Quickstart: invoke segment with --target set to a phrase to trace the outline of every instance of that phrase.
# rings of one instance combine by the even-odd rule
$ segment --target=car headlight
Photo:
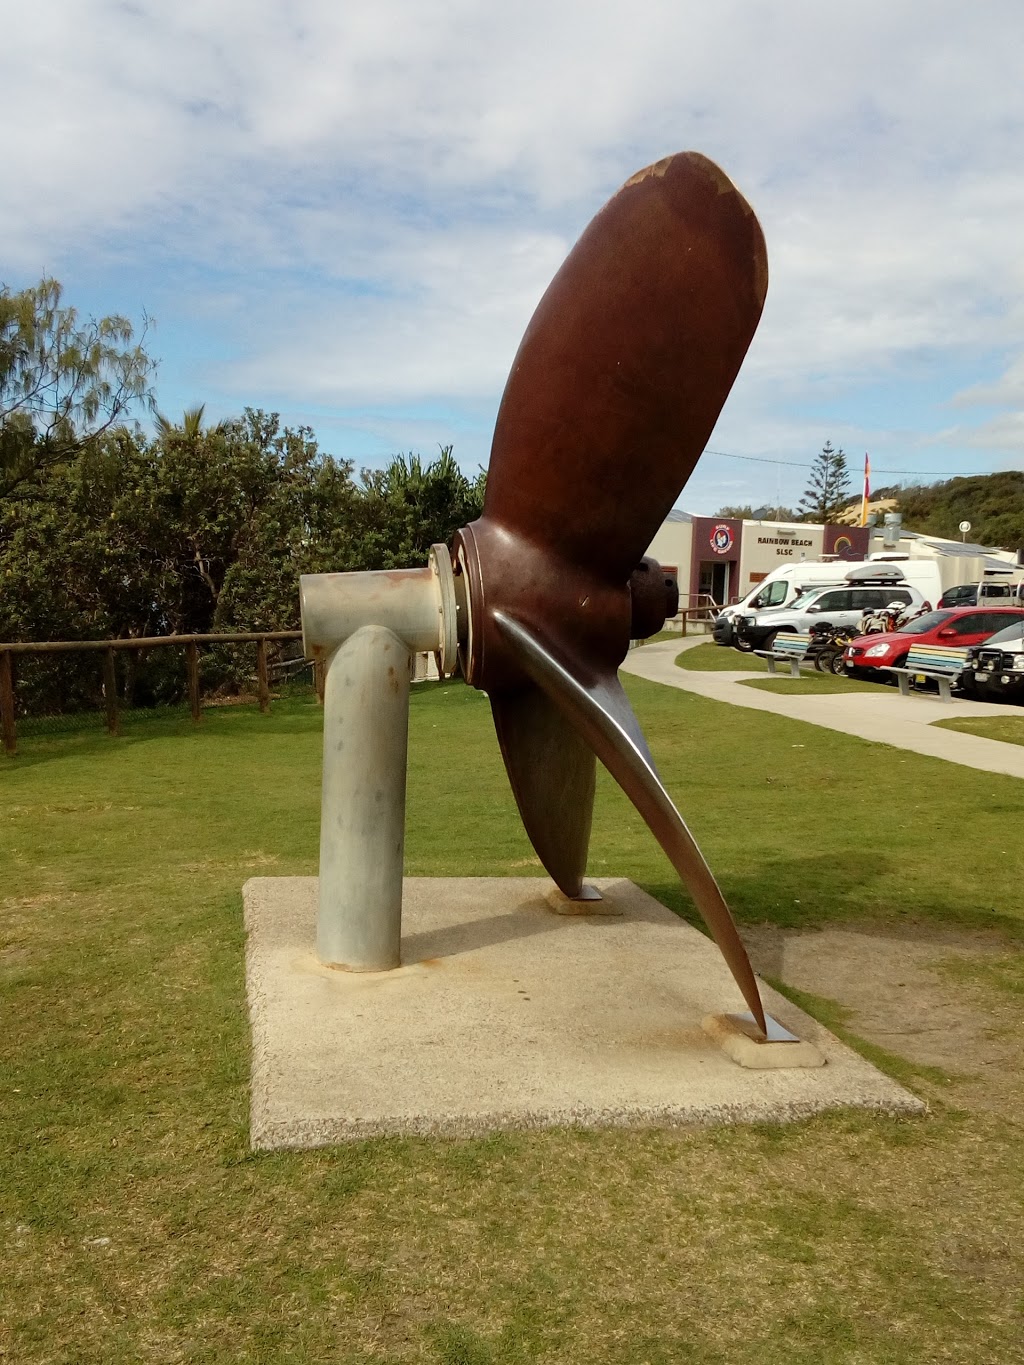
[[[1013,668],[1016,670],[1024,670],[1024,654],[1020,654],[1013,656]]]
[[[865,657],[877,658],[885,655],[889,653],[891,646],[887,643],[879,643],[868,648],[865,652]]]

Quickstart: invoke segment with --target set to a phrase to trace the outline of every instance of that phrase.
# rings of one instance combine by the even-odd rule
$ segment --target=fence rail
[[[218,633],[76,641],[0,642],[0,736],[5,753],[16,754],[19,722],[65,714],[103,713],[108,733],[119,735],[122,710],[134,708],[133,693],[119,696],[116,659],[120,652],[134,651],[140,661],[150,650],[175,649],[184,651],[184,678],[164,669],[160,680],[174,702],[186,697],[193,721],[200,721],[202,706],[200,646],[229,649],[256,644],[255,667],[250,675],[261,712],[270,710],[271,671],[284,678],[296,668],[312,668],[314,688],[320,701],[323,695],[323,665],[305,660],[300,655],[270,663],[268,648],[302,640],[301,630],[283,631]],[[30,679],[20,688],[16,662],[29,656],[81,655],[90,653],[102,654],[101,671],[78,669],[73,688],[47,677]],[[241,672],[236,665],[233,671],[235,684]]]

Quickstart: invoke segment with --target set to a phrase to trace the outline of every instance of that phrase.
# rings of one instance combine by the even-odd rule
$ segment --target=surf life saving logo
[[[732,548],[734,541],[732,531],[728,525],[721,523],[714,526],[710,536],[710,546],[716,554],[725,554]]]

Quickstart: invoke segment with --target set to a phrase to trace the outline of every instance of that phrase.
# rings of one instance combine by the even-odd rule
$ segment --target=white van
[[[883,564],[889,562],[889,557],[883,555],[864,561],[832,560],[804,561],[782,565],[772,571],[737,603],[722,609],[715,621],[712,634],[716,643],[726,645],[734,643],[732,619],[739,613],[787,607],[808,588],[846,584],[849,572],[866,562]],[[936,605],[942,592],[938,565],[932,561],[900,558],[897,567],[904,582],[916,588],[931,607]]]

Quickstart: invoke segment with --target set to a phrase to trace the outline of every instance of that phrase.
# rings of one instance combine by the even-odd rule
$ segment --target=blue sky
[[[571,243],[610,194],[636,169],[672,151],[693,147],[717,160],[754,205],[767,235],[771,280],[763,323],[708,449],[746,456],[705,455],[678,503],[705,514],[728,502],[796,501],[824,439],[844,448],[856,468],[869,450],[876,481],[1024,467],[1024,9],[1019,0],[830,3],[826,0],[630,0],[630,4],[520,0],[512,7],[467,0],[176,0],[42,0],[7,15],[0,70],[8,116],[0,239],[0,280],[17,289],[53,272],[82,312],[152,315],[160,409],[172,416],[202,401],[215,420],[252,404],[314,427],[324,449],[369,466],[402,449],[429,453],[450,441],[467,471],[485,463],[503,381],[532,310]]]

